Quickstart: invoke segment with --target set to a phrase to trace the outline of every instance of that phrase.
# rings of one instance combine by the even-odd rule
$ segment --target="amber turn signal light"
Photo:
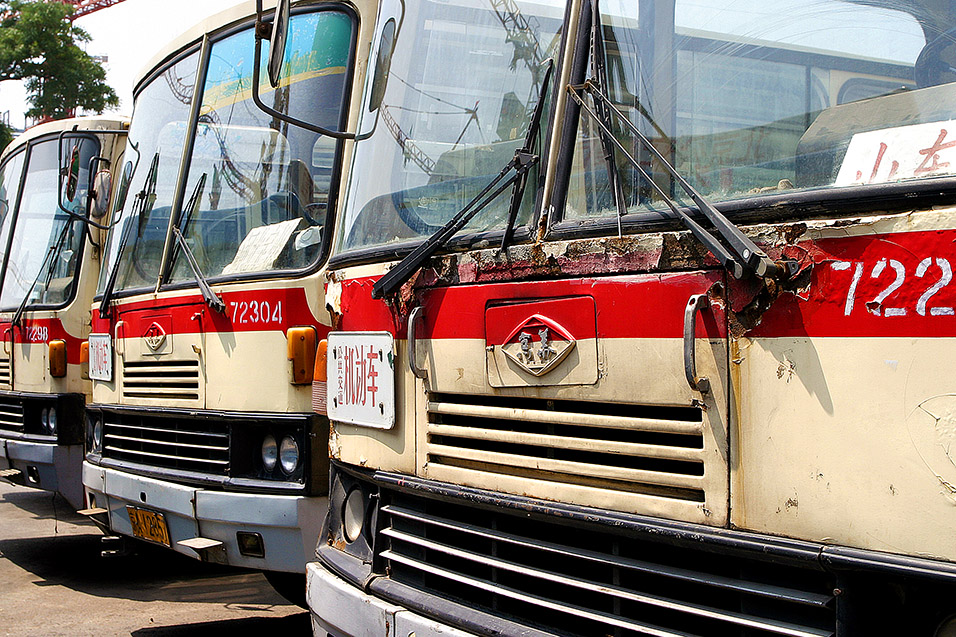
[[[315,327],[298,327],[290,328],[287,334],[288,358],[292,363],[292,384],[311,384],[315,364],[317,339]]]
[[[51,376],[56,377],[62,377],[66,376],[67,370],[67,349],[65,340],[53,340],[49,342],[49,363]]]
[[[80,345],[80,351],[79,358],[82,365],[89,362],[89,341],[83,341]]]

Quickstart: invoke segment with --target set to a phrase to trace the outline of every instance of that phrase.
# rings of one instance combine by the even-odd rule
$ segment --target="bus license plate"
[[[108,381],[112,381],[112,346],[110,334],[90,334],[88,341],[89,345],[89,378],[97,380]]]
[[[328,413],[330,420],[368,427],[384,429],[391,429],[395,424],[394,369],[394,352],[392,335],[386,332],[335,332],[328,335],[327,373]]]
[[[136,537],[158,543],[167,547],[171,547],[168,530],[164,514],[158,512],[136,508],[131,506],[126,506],[132,529],[132,533]]]

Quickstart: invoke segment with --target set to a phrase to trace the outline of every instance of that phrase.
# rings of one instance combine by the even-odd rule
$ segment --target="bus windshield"
[[[918,0],[911,3],[882,0],[870,2],[803,0],[652,0],[635,3],[622,0],[600,0],[600,26],[605,51],[599,63],[605,75],[603,91],[619,112],[637,126],[699,192],[714,202],[820,189],[873,185],[951,175],[956,168],[952,122],[956,109],[953,65],[956,19],[947,5]],[[619,214],[608,172],[617,171],[627,213],[662,210],[661,202],[639,173],[619,152],[612,164],[604,159],[600,128],[593,118],[581,111],[563,216],[572,221]],[[665,192],[677,192],[672,180],[618,122],[613,133]],[[594,77],[593,59],[587,76]]]
[[[4,227],[13,222],[13,232],[0,295],[0,308],[7,310],[18,307],[26,295],[28,304],[62,305],[71,299],[85,235],[84,221],[76,217],[72,217],[58,207],[58,187],[61,183],[58,163],[60,157],[69,158],[75,145],[79,146],[79,172],[78,187],[72,200],[63,195],[63,207],[83,217],[89,179],[88,174],[90,159],[98,153],[99,144],[92,138],[65,137],[61,142],[63,152],[58,154],[58,139],[52,139],[35,144],[30,147],[22,198],[13,218],[4,218]]]
[[[370,136],[356,144],[339,249],[347,251],[425,238],[439,229],[476,195],[497,175],[523,144],[535,107],[545,92],[542,87],[550,59],[558,59],[564,10],[562,2],[529,2],[525,0],[456,0],[436,2],[405,3],[404,15],[382,26],[379,55],[370,72],[375,82],[372,102],[364,112],[360,130],[374,129]],[[510,190],[506,191],[471,220],[464,230],[471,232],[504,228],[507,221]],[[534,191],[532,175],[518,222],[522,225],[529,218]]]
[[[130,128],[125,157],[132,173],[129,184],[122,184],[126,199],[117,201],[114,217],[116,225],[111,233],[107,250],[106,267],[101,269],[99,291],[103,292],[112,270],[116,270],[115,291],[156,286],[181,157],[199,54],[193,53],[180,60],[152,79],[136,98],[135,111]]]
[[[204,276],[213,277],[305,268],[317,260],[321,251],[337,150],[336,141],[285,123],[275,122],[252,101],[253,31],[248,29],[216,42],[212,47],[186,185],[186,201],[178,224]],[[277,89],[261,92],[262,99],[277,109],[331,130],[342,127],[346,82],[352,45],[352,18],[338,10],[293,15],[285,57],[284,76]],[[193,275],[183,251],[175,249],[171,282],[191,281]]]

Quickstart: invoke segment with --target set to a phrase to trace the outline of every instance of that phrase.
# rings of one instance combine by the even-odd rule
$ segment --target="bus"
[[[956,472],[953,374],[948,362],[956,334],[953,276],[956,178],[956,17],[947,3],[814,0],[407,0],[380,4],[365,83],[377,98],[361,110],[325,292],[333,324],[314,374],[315,409],[331,419],[329,509],[306,579],[316,635],[928,635],[956,635]]]
[[[15,484],[56,492],[77,509],[83,505],[81,470],[85,429],[85,407],[91,389],[82,345],[90,331],[89,308],[99,272],[101,248],[110,221],[109,210],[113,170],[121,164],[128,122],[122,119],[99,116],[59,120],[33,127],[13,141],[0,156],[0,244],[3,256],[0,262],[0,330],[3,345],[0,354],[0,476]]]
[[[286,597],[303,597],[305,564],[314,554],[319,525],[327,507],[328,421],[310,409],[316,344],[332,327],[324,296],[324,270],[348,142],[287,123],[283,118],[308,120],[328,129],[345,129],[357,110],[351,79],[362,58],[363,3],[308,3],[295,7],[289,22],[298,31],[284,49],[278,83],[259,82],[255,40],[271,22],[257,19],[256,4],[247,1],[192,28],[156,56],[136,83],[127,152],[125,198],[117,203],[118,218],[105,247],[104,263],[95,298],[89,348],[93,399],[88,411],[83,479],[87,514],[114,538],[143,540],[201,560],[261,570]],[[261,111],[257,100],[274,112]]]

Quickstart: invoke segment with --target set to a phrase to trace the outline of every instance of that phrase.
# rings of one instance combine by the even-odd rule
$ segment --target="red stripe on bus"
[[[749,337],[956,337],[956,229],[934,231],[852,236],[801,242],[784,250],[799,259],[805,271],[789,291],[782,292],[764,314],[749,312],[741,324]],[[691,273],[663,273],[593,276],[544,281],[474,283],[416,291],[424,305],[425,322],[419,338],[486,339],[486,308],[497,303],[541,301],[572,297],[594,298],[597,336],[605,338],[679,338],[682,334],[684,308],[690,296],[706,291],[724,275],[718,269]],[[404,339],[405,323],[386,303],[370,299],[372,278],[359,278],[342,282],[342,329],[349,331],[388,331]],[[702,313],[698,319],[697,336],[726,334],[726,327],[703,327],[708,323],[726,324],[716,303],[711,303],[711,311]],[[731,282],[731,299],[751,298],[736,291],[747,287],[747,282]],[[587,326],[581,325],[572,330],[587,334]],[[487,334],[498,335],[498,326],[492,326]]]
[[[594,277],[564,280],[467,285],[432,289],[424,292],[424,325],[419,337],[442,339],[486,339],[486,307],[522,303],[509,318],[515,323],[489,326],[488,333],[494,339],[512,330],[524,319],[537,312],[548,317],[548,301],[568,297],[593,298],[597,326],[588,315],[563,314],[561,319],[555,318],[577,339],[598,337],[613,338],[634,337],[657,338],[678,338],[682,337],[684,310],[690,297],[705,292],[724,275],[718,271],[618,276],[605,278]],[[371,299],[369,292],[374,279],[361,278],[343,282],[342,301],[342,329],[348,331],[388,331],[398,338],[405,338],[405,325],[385,302]],[[714,304],[711,311],[702,313],[698,321],[698,337],[725,335],[722,308]],[[528,301],[541,300],[540,304]]]
[[[10,341],[12,331],[14,341],[19,344],[46,344],[54,340],[62,340],[66,342],[67,348],[67,358],[70,363],[78,363],[82,339],[68,333],[59,318],[44,318],[32,319],[24,318],[21,327],[13,329],[10,322],[0,323],[0,337],[6,342]]]
[[[245,290],[219,293],[227,308],[223,314],[210,309],[199,294],[136,301],[113,306],[110,318],[101,319],[98,310],[93,310],[93,333],[114,333],[116,323],[120,326],[120,337],[139,337],[156,321],[165,332],[175,334],[260,332],[285,331],[292,326],[314,326],[323,338],[330,328],[321,324],[311,311],[303,287],[289,288]]]

